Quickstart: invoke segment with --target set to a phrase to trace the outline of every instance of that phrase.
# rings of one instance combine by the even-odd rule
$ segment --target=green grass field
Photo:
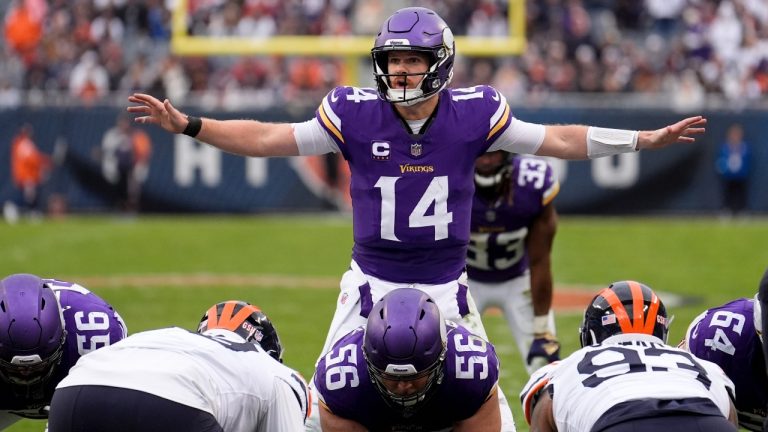
[[[173,325],[193,329],[204,311],[213,303],[229,299],[242,299],[260,305],[274,321],[286,348],[285,362],[310,377],[333,313],[340,276],[350,263],[351,223],[347,217],[283,216],[243,217],[144,217],[134,220],[105,217],[73,217],[64,220],[11,226],[0,223],[0,276],[23,271],[81,283],[111,303],[121,313],[131,332]],[[691,301],[667,310],[676,316],[670,333],[670,343],[676,343],[683,335],[689,321],[702,310],[740,296],[752,296],[768,263],[768,219],[722,221],[712,218],[641,219],[637,218],[580,218],[561,216],[553,257],[556,290],[578,286],[593,289],[619,279],[640,280],[660,292],[677,294]],[[527,431],[516,395],[527,379],[505,322],[497,315],[484,316],[487,331],[502,359],[502,385],[510,401],[520,431]],[[557,314],[558,331],[565,355],[578,348],[577,333],[580,317],[575,312]],[[21,421],[8,431],[42,431],[45,423],[38,421]]]

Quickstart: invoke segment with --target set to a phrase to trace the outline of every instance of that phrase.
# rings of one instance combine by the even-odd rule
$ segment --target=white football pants
[[[532,365],[527,365],[526,360],[533,338],[533,321],[534,315],[530,287],[530,276],[527,271],[524,275],[510,280],[498,283],[492,283],[482,282],[469,279],[468,283],[477,307],[481,314],[489,308],[494,306],[500,308],[503,314],[516,343],[523,363],[529,375],[534,371],[547,363],[544,359],[536,359],[542,361],[534,361]],[[549,327],[555,335],[555,323],[553,310],[549,311]]]

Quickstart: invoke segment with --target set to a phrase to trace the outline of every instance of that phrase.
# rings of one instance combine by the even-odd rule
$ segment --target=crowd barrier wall
[[[716,213],[721,209],[721,189],[715,169],[716,146],[724,139],[727,128],[734,123],[742,124],[753,154],[747,211],[754,213],[768,212],[768,121],[765,111],[718,111],[703,113],[708,117],[707,133],[694,144],[676,146],[659,151],[647,151],[588,161],[552,161],[561,183],[561,191],[555,202],[560,213],[567,214],[625,215],[654,215]],[[348,178],[344,163],[331,157],[269,158],[244,158],[223,153],[183,135],[171,135],[154,126],[134,125],[147,133],[153,143],[148,175],[142,185],[141,212],[176,213],[243,213],[325,211],[348,206]],[[41,190],[43,211],[53,197],[66,204],[67,211],[77,213],[115,211],[117,190],[102,175],[100,152],[103,136],[125,110],[116,107],[72,108],[24,108],[0,111],[0,202],[16,199],[18,193],[10,180],[10,142],[23,123],[29,123],[34,131],[34,140],[41,150],[50,154],[66,146],[65,158],[57,158]],[[684,114],[655,109],[531,109],[513,108],[514,115],[522,120],[543,123],[575,123],[617,128],[654,129],[681,119]],[[186,107],[188,113],[219,118],[256,118],[268,121],[304,121],[314,114],[310,111],[298,113],[281,110],[212,113]]]

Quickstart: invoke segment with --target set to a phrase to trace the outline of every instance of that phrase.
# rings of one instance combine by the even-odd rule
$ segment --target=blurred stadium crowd
[[[740,106],[764,97],[768,90],[768,2],[761,0],[527,0],[526,9],[527,52],[518,57],[485,58],[460,56],[457,62],[453,87],[486,82],[505,92],[511,104],[575,93],[604,96],[636,93],[674,96],[665,104],[681,111],[698,109],[716,103]],[[4,36],[0,41],[0,109],[27,104],[122,104],[130,92],[141,91],[173,99],[177,104],[198,103],[209,109],[240,109],[246,107],[267,107],[277,103],[305,103],[312,106],[333,86],[343,82],[342,59],[281,56],[181,57],[170,54],[172,0],[14,0],[0,3]],[[507,0],[199,0],[189,0],[188,33],[195,36],[238,36],[266,38],[278,35],[374,35],[380,22],[397,8],[416,4],[432,8],[442,15],[457,35],[480,36],[503,36],[507,34]],[[361,85],[369,85],[363,73]]]

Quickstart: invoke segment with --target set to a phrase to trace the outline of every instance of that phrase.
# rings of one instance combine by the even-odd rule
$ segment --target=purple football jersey
[[[559,191],[559,183],[551,167],[545,160],[531,157],[516,156],[510,163],[510,191],[511,200],[503,197],[491,203],[476,194],[473,201],[471,224],[471,238],[467,258],[467,270],[469,278],[485,282],[500,282],[520,276],[527,270],[529,265],[525,242],[529,226],[541,213],[545,205],[552,201]]]
[[[33,419],[47,418],[47,412],[41,409],[49,404],[56,386],[67,374],[81,356],[91,351],[114,343],[126,337],[127,329],[122,319],[112,307],[99,297],[80,285],[52,279],[43,279],[55,292],[62,308],[65,325],[66,337],[63,355],[53,374],[42,386],[23,388],[0,381],[0,410]]]
[[[499,373],[499,362],[492,344],[474,335],[465,328],[447,321],[447,349],[443,369],[444,375],[432,397],[418,405],[415,411],[406,412],[393,408],[384,400],[371,380],[362,351],[364,332],[362,327],[351,332],[336,342],[331,350],[321,358],[315,373],[314,384],[321,400],[335,415],[358,422],[371,431],[387,431],[406,430],[415,432],[442,430],[475,414],[497,384]]]
[[[753,314],[754,304],[752,299],[741,298],[718,307],[708,309],[693,321],[686,336],[688,350],[697,357],[717,363],[734,383],[736,394],[735,405],[737,410],[740,425],[748,430],[761,431],[768,401],[768,384],[761,342],[755,330]]]
[[[391,103],[379,99],[374,89],[347,87],[338,87],[329,93],[317,110],[316,117],[336,143],[349,165],[351,173],[350,189],[353,211],[354,246],[352,255],[364,272],[389,281],[405,283],[442,283],[457,279],[464,269],[469,233],[471,208],[474,191],[473,172],[474,162],[510,124],[512,117],[506,101],[490,86],[478,86],[470,88],[442,90],[434,117],[423,135],[409,134]]]

